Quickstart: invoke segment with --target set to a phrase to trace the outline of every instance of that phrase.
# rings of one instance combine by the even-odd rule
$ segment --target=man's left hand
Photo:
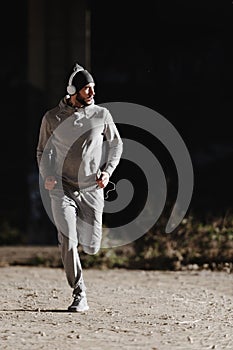
[[[107,172],[103,171],[102,173],[101,171],[101,175],[96,181],[97,183],[100,188],[105,188],[107,185],[109,181],[109,174]]]

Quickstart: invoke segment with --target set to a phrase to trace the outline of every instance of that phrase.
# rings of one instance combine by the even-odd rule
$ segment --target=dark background
[[[232,163],[233,149],[232,130],[233,42],[233,6],[231,1],[204,0],[192,1],[183,0],[173,1],[164,0],[148,1],[138,4],[128,1],[113,2],[101,1],[80,1],[91,13],[91,44],[90,69],[96,80],[96,103],[119,101],[137,103],[151,108],[158,112],[171,122],[180,134],[188,148],[194,166],[194,191],[189,210],[202,219],[210,215],[223,215],[232,210]],[[65,46],[56,51],[57,42],[49,40],[50,30],[45,31],[44,36],[46,51],[44,58],[47,79],[42,90],[31,84],[28,73],[29,22],[31,12],[28,11],[30,1],[21,0],[2,4],[1,39],[1,95],[2,99],[1,118],[1,186],[0,225],[1,231],[23,232],[25,243],[55,243],[54,228],[44,212],[38,189],[38,172],[35,155],[40,120],[45,111],[55,105],[64,94],[68,75],[74,62],[73,57],[67,48],[71,41],[76,22],[71,23],[67,15],[71,13],[74,19],[76,15],[73,5],[79,1],[57,2],[62,6],[56,6],[56,1],[51,1],[49,8],[44,1],[46,18],[44,18],[46,29],[50,27],[51,15],[59,19],[57,25],[64,38],[57,37],[58,42],[63,39]],[[140,132],[118,126],[122,136],[137,139],[144,143],[155,152],[171,183],[169,195],[171,203],[177,187],[174,167],[170,158],[159,142]],[[120,167],[113,176],[113,180],[137,174],[140,180],[141,173],[127,162],[121,162]],[[54,74],[59,83],[51,88],[52,74]],[[62,74],[58,64],[62,52],[63,56]],[[47,53],[54,52],[53,61]],[[138,182],[136,175],[133,181]],[[38,70],[36,64],[33,69]]]

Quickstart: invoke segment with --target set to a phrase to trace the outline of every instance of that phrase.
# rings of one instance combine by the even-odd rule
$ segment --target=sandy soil
[[[219,272],[204,271],[176,271],[172,272],[113,269],[103,270],[85,269],[84,275],[87,286],[87,292],[90,309],[84,313],[70,313],[65,310],[71,301],[71,290],[68,285],[62,268],[18,266],[4,266],[0,268],[1,278],[0,300],[1,304],[0,321],[1,326],[0,341],[0,349],[49,349],[110,350],[114,349],[159,350],[193,349],[197,350],[208,349],[233,349],[233,275],[223,271]]]

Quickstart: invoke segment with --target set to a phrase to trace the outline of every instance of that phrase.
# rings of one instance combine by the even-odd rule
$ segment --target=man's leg
[[[79,242],[82,246],[85,253],[92,255],[96,254],[99,250],[101,246],[102,234],[102,219],[104,203],[103,190],[99,189],[95,191],[81,193],[77,200],[79,211],[77,223],[77,229]]]
[[[77,294],[81,292],[86,290],[86,288],[83,279],[82,268],[79,256],[76,242],[74,242],[68,238],[62,233],[58,231],[58,238],[60,251],[63,264],[67,279],[68,283],[73,290],[73,294]]]
[[[77,245],[72,242],[66,237],[63,234],[59,233],[59,242],[63,264],[66,272],[67,279],[69,284],[73,289],[73,301],[69,307],[68,306],[68,311],[75,312],[80,312],[87,311],[89,308],[87,301],[86,292],[85,293],[86,288],[83,280],[81,264],[77,248]]]
[[[62,190],[57,189],[50,192],[51,202],[51,206],[54,220],[58,233],[58,237],[59,247],[61,252],[61,256],[65,271],[68,283],[73,290],[74,295],[85,291],[86,287],[83,280],[82,268],[78,252],[77,245],[78,247],[77,228],[76,224],[77,222],[77,206],[74,200],[65,195]]]

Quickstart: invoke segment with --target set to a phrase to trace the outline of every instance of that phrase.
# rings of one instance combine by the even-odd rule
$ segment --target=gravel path
[[[89,306],[89,311],[84,313],[70,313],[65,310],[71,301],[71,290],[68,285],[62,268],[33,267],[25,266],[6,266],[0,268],[1,280],[0,299],[1,303],[0,322],[1,327],[0,344],[0,349],[20,349],[102,350],[123,349],[144,350],[233,349],[233,275],[223,271],[219,272],[212,272],[207,270],[197,271],[185,271],[169,272],[116,269],[110,270],[100,270],[90,269],[84,270]]]

